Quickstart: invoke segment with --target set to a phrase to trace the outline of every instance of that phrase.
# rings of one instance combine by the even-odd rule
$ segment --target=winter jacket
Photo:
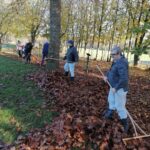
[[[42,53],[44,55],[48,55],[49,45],[48,41],[47,43],[46,41],[43,46]]]
[[[110,82],[111,86],[117,90],[121,89],[122,88],[125,90],[123,91],[128,91],[128,63],[124,56],[120,56],[122,57],[114,62],[113,63],[110,69],[107,74],[108,81]]]
[[[31,51],[33,47],[32,43],[30,42],[28,42],[25,46],[25,54],[31,53]]]
[[[72,46],[67,49],[66,57],[67,63],[71,63],[78,62],[78,53],[76,47]]]

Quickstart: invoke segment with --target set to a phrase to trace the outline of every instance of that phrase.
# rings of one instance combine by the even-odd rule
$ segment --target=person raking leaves
[[[25,63],[30,63],[31,59],[31,53],[33,46],[33,44],[29,41],[25,46],[25,51],[24,49],[25,53]]]
[[[75,70],[75,65],[78,61],[78,53],[76,47],[74,47],[74,42],[73,40],[69,40],[68,42],[67,40],[67,44],[69,48],[67,50],[66,54],[64,58],[65,61],[66,59],[66,62],[64,66],[65,74],[65,76],[69,76],[68,75],[70,71],[70,80],[73,81],[74,81],[75,72],[74,74]]]
[[[47,39],[43,45],[42,54],[42,58],[41,65],[44,65],[45,58],[49,57],[48,56],[49,47],[49,43]]]
[[[128,63],[126,59],[122,54],[121,52],[121,48],[118,46],[114,46],[111,51],[111,56],[113,60],[113,61],[112,65],[110,69],[107,73],[106,76],[103,77],[106,82],[108,80],[112,88],[110,89],[108,97],[109,108],[105,111],[104,116],[104,117],[108,119],[112,119],[113,111],[116,110],[120,118],[120,120],[124,128],[124,130],[127,134],[129,128],[127,116],[127,113],[125,105],[126,105],[126,98],[128,90]]]

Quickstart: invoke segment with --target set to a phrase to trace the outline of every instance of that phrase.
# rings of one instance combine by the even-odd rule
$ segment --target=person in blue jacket
[[[117,110],[117,112],[120,118],[121,122],[124,127],[124,131],[127,132],[129,127],[128,124],[127,113],[125,105],[126,105],[126,98],[128,90],[128,63],[124,56],[121,53],[121,48],[118,46],[114,46],[111,51],[111,56],[113,60],[112,66],[111,67],[107,74],[104,78],[105,82],[107,79],[112,87],[109,92],[108,98],[109,108],[110,109],[106,110],[105,115],[104,113],[105,118],[112,118],[113,112],[115,110]]]
[[[44,60],[47,56],[48,57],[49,46],[49,42],[47,41],[46,41],[43,46],[42,53],[42,58],[41,65],[45,64],[44,63]]]
[[[70,80],[73,81],[74,81],[74,77],[75,75],[74,73],[75,69],[75,65],[77,61],[78,63],[78,53],[76,47],[74,47],[74,41],[73,40],[69,40],[68,42],[67,40],[67,44],[69,48],[68,47],[67,52],[64,58],[65,61],[66,59],[66,62],[64,66],[65,74],[65,76],[69,76],[68,75],[70,71]]]

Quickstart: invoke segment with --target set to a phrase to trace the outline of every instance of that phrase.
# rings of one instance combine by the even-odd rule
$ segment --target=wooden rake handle
[[[105,77],[104,73],[103,73],[98,65],[96,65],[97,69],[99,70],[103,77]],[[107,79],[106,81],[110,88],[112,88],[112,87]]]
[[[132,140],[144,138],[150,137],[150,135],[142,135],[144,136],[139,136],[128,138],[126,138],[122,139],[124,144],[126,145],[127,143],[126,142],[130,140]]]
[[[61,59],[52,58],[48,57],[50,58],[46,58],[45,61],[49,60],[62,61],[66,61]]]

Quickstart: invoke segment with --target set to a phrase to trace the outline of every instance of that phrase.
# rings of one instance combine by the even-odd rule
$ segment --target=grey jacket
[[[66,58],[67,62],[70,63],[78,62],[78,54],[77,49],[73,46],[67,49]]]
[[[128,91],[128,63],[124,56],[121,56],[121,58],[117,60],[116,61],[115,63],[114,61],[110,69],[107,74],[108,80],[110,82],[111,86],[117,90],[121,89],[122,88],[125,90],[123,91]]]

